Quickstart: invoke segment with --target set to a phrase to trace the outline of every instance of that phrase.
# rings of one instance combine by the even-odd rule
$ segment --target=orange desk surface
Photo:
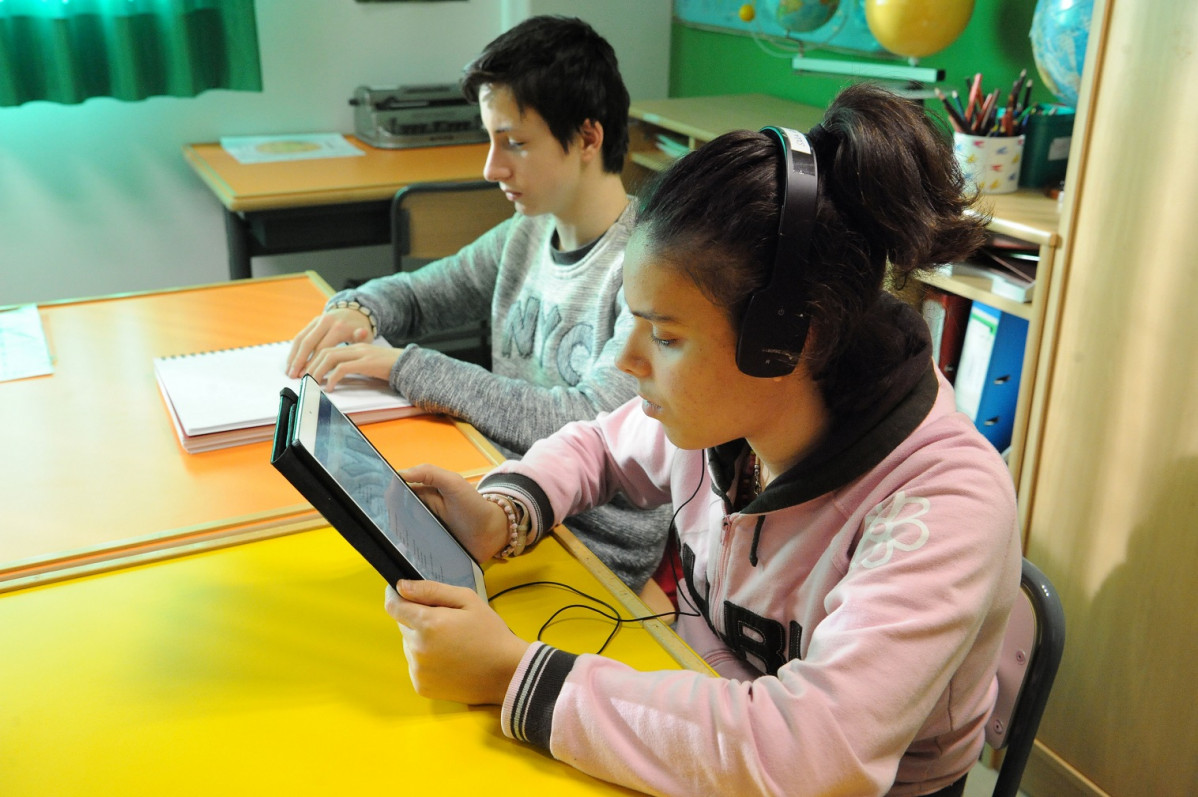
[[[322,529],[0,595],[4,650],[0,658],[0,792],[9,797],[32,795],[348,795],[429,794],[452,795],[625,793],[501,735],[497,707],[476,708],[419,698],[410,687],[399,631],[382,608],[384,583],[332,529]],[[607,594],[600,582],[552,536],[513,562],[489,564],[486,575],[489,592],[540,579],[564,581],[594,595]],[[620,630],[606,653],[641,670],[694,667],[695,655],[666,628],[667,639],[633,623]],[[493,604],[516,633],[529,640],[556,609],[579,600],[563,590],[536,587],[497,598]],[[595,651],[611,628],[609,622],[572,611],[546,631],[545,641],[575,652]]]
[[[40,309],[56,371],[51,375],[0,384],[0,416],[4,424],[0,474],[3,510],[0,538],[0,584],[63,568],[66,563],[113,556],[289,521],[319,522],[319,517],[269,464],[269,442],[189,455],[180,447],[155,381],[152,359],[160,356],[288,339],[322,309],[329,289],[314,274],[228,283],[175,291],[46,305]],[[468,427],[431,415],[363,426],[363,430],[397,468],[428,461],[466,473],[481,472],[494,462]]]
[[[186,160],[229,211],[249,211],[390,199],[398,189],[412,183],[481,179],[488,148],[486,143],[387,150],[371,147],[350,136],[345,137],[366,154],[359,157],[328,158],[241,165],[217,143],[187,144],[182,151]]]

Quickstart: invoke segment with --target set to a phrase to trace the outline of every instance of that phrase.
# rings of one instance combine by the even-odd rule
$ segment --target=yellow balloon
[[[891,52],[908,57],[920,57],[940,51],[953,42],[965,28],[973,12],[974,0],[865,0],[866,21],[871,32],[881,45]]]
[[[738,13],[740,19],[745,22],[751,22],[755,17],[755,6],[751,3],[745,3],[739,8]]]

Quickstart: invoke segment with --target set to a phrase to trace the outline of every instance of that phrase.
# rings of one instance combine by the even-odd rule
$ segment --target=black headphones
[[[769,282],[750,296],[742,320],[737,343],[736,362],[740,371],[754,377],[772,377],[790,374],[796,366],[807,336],[810,319],[806,309],[803,271],[810,254],[810,239],[816,212],[818,176],[815,152],[807,136],[793,129],[770,126],[759,131],[775,139],[779,146],[782,159],[784,188],[780,213],[776,254]]]

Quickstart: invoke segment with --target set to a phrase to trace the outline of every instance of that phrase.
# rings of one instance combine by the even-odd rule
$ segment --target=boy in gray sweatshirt
[[[385,276],[333,296],[323,313],[302,329],[293,342],[288,368],[293,377],[308,372],[331,389],[348,373],[386,379],[392,388],[423,409],[453,415],[470,423],[508,454],[517,456],[570,421],[591,419],[624,403],[636,393],[634,380],[614,366],[632,324],[622,294],[622,264],[635,213],[620,176],[627,147],[628,98],[612,47],[582,20],[559,17],[533,17],[498,37],[466,69],[461,85],[468,98],[478,102],[491,145],[483,173],[513,202],[515,214],[459,252],[412,272]],[[614,503],[566,520],[566,524],[630,587],[640,590],[660,561],[669,523],[668,511],[640,512],[618,498]],[[395,349],[371,345],[377,334],[396,344],[486,318],[492,329],[491,370],[413,343]]]

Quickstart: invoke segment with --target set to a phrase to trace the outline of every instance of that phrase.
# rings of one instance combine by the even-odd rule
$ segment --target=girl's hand
[[[385,610],[400,626],[411,680],[418,694],[427,698],[450,700],[468,704],[501,704],[510,682],[530,643],[516,637],[497,614],[472,590],[427,580],[408,581],[400,580],[396,588],[386,587]]]
[[[508,520],[502,508],[482,497],[473,486],[457,473],[431,465],[420,465],[400,472],[400,476],[409,484],[417,495],[444,524],[478,562],[487,562],[508,544]]]

